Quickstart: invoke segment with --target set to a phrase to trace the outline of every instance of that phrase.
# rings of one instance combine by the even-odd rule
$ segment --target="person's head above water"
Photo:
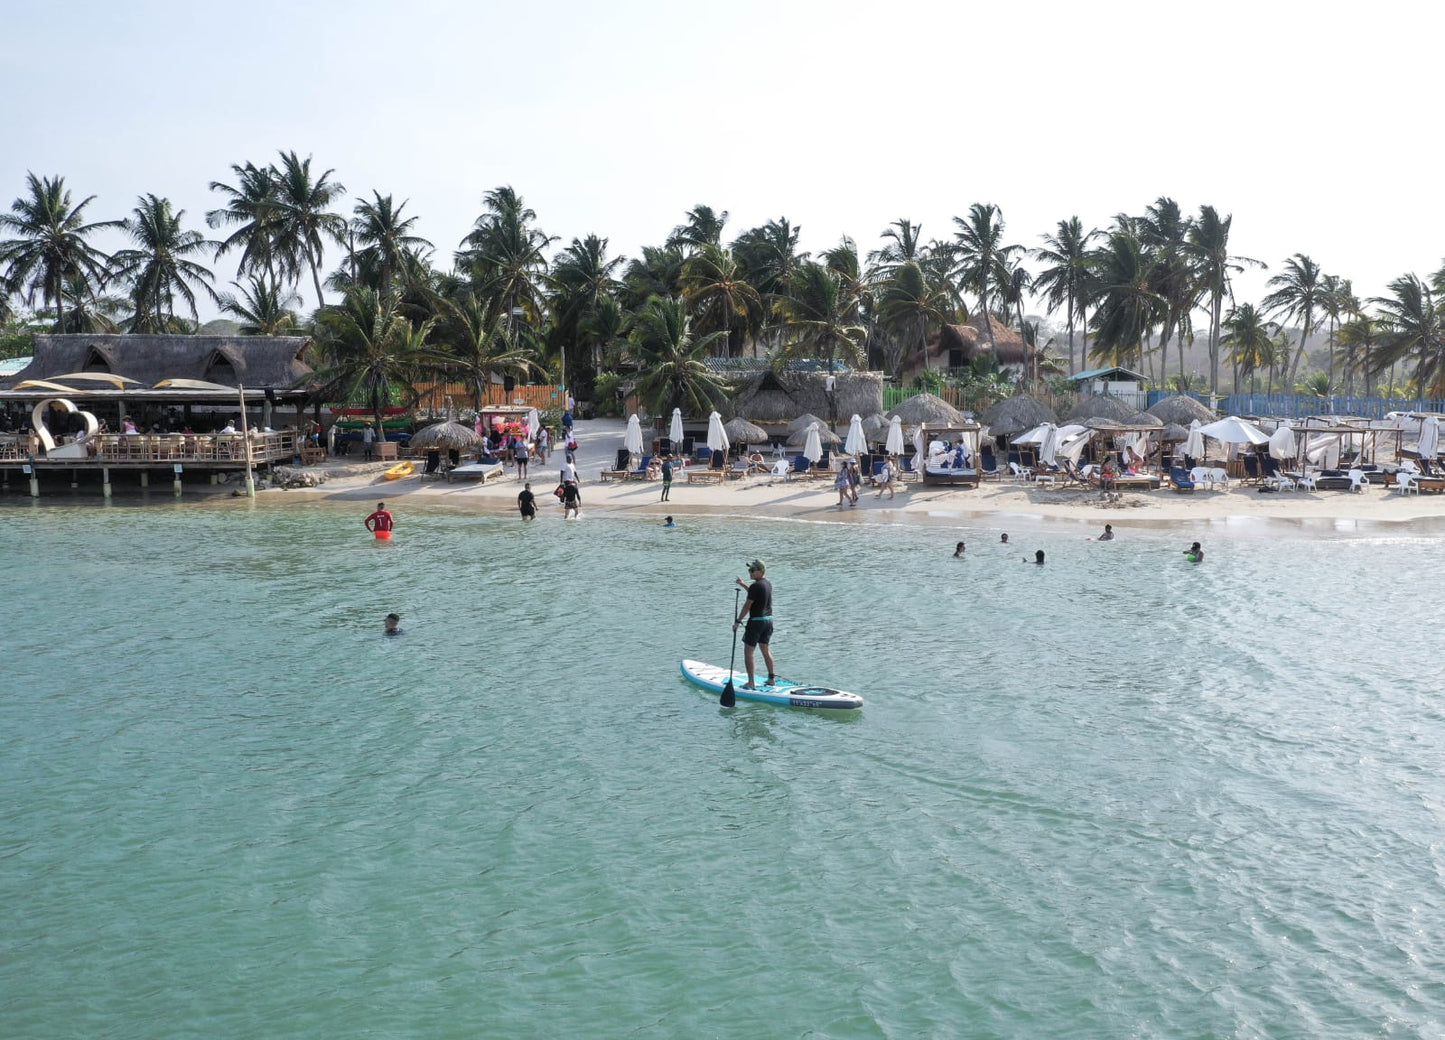
[[[1040,549],[1036,551],[1034,563],[1038,564],[1044,564],[1045,560],[1045,551]]]
[[[675,526],[673,516],[669,515],[665,517],[664,526]]]
[[[957,541],[955,551],[955,557],[963,554],[966,548],[965,541]]]
[[[1009,537],[1007,533],[1003,533],[1001,536],[1001,542],[1006,544],[1009,540]]]
[[[1196,552],[1200,550],[1201,546],[1200,542],[1196,541],[1192,543],[1192,544],[1189,550],[1191,552]]]
[[[399,631],[399,615],[395,613],[389,613],[385,619],[385,630],[387,634],[394,634]]]

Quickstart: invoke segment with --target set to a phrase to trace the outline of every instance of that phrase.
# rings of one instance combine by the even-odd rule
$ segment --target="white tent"
[[[1270,456],[1281,461],[1288,461],[1293,460],[1298,450],[1297,442],[1294,431],[1282,423],[1268,439],[1269,451]]]
[[[1433,415],[1423,420],[1418,440],[1418,453],[1422,459],[1433,460],[1438,453],[1439,437],[1439,420]]]

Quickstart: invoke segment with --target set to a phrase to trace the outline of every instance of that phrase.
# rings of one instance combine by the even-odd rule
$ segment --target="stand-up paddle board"
[[[755,690],[744,690],[747,677],[745,672],[731,672],[736,699],[761,702],[784,706],[848,710],[861,708],[864,702],[860,695],[824,687],[807,685],[780,678]],[[730,676],[727,668],[690,660],[683,660],[681,664],[682,675],[695,685],[721,694]]]

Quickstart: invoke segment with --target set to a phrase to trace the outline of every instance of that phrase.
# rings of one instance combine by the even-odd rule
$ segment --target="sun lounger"
[[[488,462],[479,462],[453,467],[445,473],[448,483],[455,478],[478,479],[484,484],[491,480],[503,477],[505,470],[502,461],[492,461]]]
[[[1171,468],[1169,478],[1171,488],[1177,491],[1185,491],[1194,492],[1196,484],[1182,467],[1176,466]]]

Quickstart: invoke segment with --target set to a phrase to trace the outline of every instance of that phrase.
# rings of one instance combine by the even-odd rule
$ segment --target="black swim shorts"
[[[743,636],[743,643],[748,646],[769,645],[773,629],[773,623],[771,619],[749,619],[746,624]]]

